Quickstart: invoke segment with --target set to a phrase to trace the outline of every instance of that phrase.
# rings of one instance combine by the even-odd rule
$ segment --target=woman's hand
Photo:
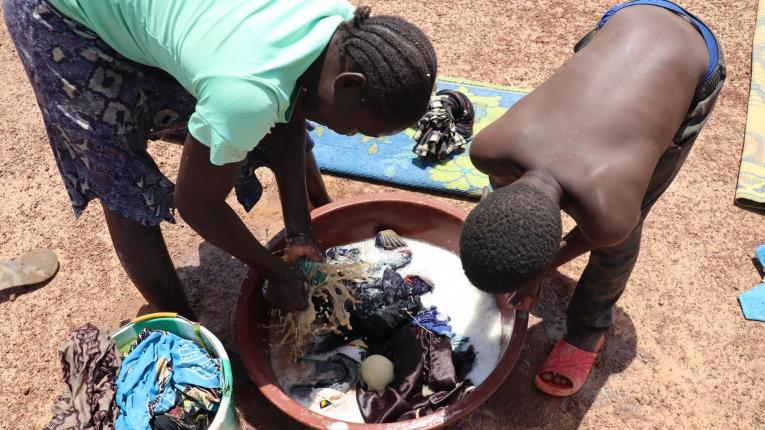
[[[288,245],[287,250],[287,263],[292,265],[296,263],[300,258],[304,257],[310,260],[318,262],[325,262],[325,255],[319,242],[312,233],[302,233],[300,234],[291,235],[287,240]]]
[[[290,268],[284,274],[274,277],[269,278],[268,286],[266,292],[266,299],[272,307],[288,312],[305,310],[308,306],[307,287],[306,280],[302,273]]]

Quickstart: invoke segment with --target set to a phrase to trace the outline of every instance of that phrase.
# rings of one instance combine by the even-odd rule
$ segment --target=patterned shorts
[[[109,209],[128,219],[149,226],[157,225],[163,220],[174,222],[173,183],[162,174],[146,149],[148,139],[165,133],[182,134],[197,102],[173,77],[161,70],[134,62],[122,56],[87,28],[61,14],[46,0],[3,0],[5,20],[35,93],[45,124],[52,150],[73,206],[75,215],[79,217],[91,199],[97,198]],[[253,171],[268,164],[257,148],[248,154],[235,189],[238,200],[249,211],[262,196],[262,187]],[[310,148],[312,143],[306,133]]]

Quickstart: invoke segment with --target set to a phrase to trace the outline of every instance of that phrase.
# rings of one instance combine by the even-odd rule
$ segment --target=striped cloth
[[[745,140],[735,199],[736,204],[748,208],[765,211],[765,0],[760,0],[754,39],[751,84]]]

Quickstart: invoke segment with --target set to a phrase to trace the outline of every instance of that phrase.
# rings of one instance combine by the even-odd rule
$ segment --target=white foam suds
[[[458,256],[446,250],[425,242],[404,238],[412,255],[411,263],[397,272],[402,276],[416,275],[431,281],[434,285],[433,291],[420,296],[424,310],[435,306],[441,314],[449,317],[452,330],[456,335],[469,338],[468,344],[473,346],[477,354],[473,369],[467,376],[476,387],[484,382],[497,365],[501,351],[501,315],[493,296],[485,293],[472,286],[464,274],[460,260]],[[273,346],[271,357],[272,365],[281,387],[287,387],[305,380],[310,373],[311,366],[295,363],[287,357],[286,349]],[[394,261],[397,257],[395,251],[385,251],[376,247],[373,239],[344,246],[359,248],[363,261],[374,265]],[[352,418],[357,415],[343,412],[343,417],[333,416],[337,419],[343,419],[353,422],[362,422]],[[307,408],[311,401],[307,399],[294,399]],[[355,389],[345,395],[355,400]]]
[[[412,262],[398,271],[402,276],[417,275],[430,280],[434,285],[433,292],[422,295],[421,299],[424,309],[434,306],[443,314],[448,315],[453,330],[456,334],[470,338],[469,344],[473,345],[477,354],[474,367],[467,377],[477,386],[481,384],[495,368],[501,354],[501,316],[494,297],[475,288],[466,277],[463,271],[460,258],[449,251],[431,244],[411,239],[405,238],[408,249],[412,251]],[[373,239],[349,245],[360,249],[362,260],[375,263],[384,261],[389,252],[376,247]]]

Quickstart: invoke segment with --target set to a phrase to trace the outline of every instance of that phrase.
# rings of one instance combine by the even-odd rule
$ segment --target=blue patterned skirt
[[[76,216],[80,215],[90,200],[97,198],[110,210],[128,219],[149,226],[157,225],[163,220],[174,222],[173,183],[162,174],[146,149],[148,139],[164,133],[184,133],[187,122],[197,102],[173,77],[161,70],[131,61],[114,50],[92,31],[62,14],[45,0],[2,0],[6,23],[33,88],[43,117],[51,146]],[[268,164],[256,147],[242,164],[242,171],[235,188],[238,200],[249,211],[262,196],[262,187],[253,171]]]

